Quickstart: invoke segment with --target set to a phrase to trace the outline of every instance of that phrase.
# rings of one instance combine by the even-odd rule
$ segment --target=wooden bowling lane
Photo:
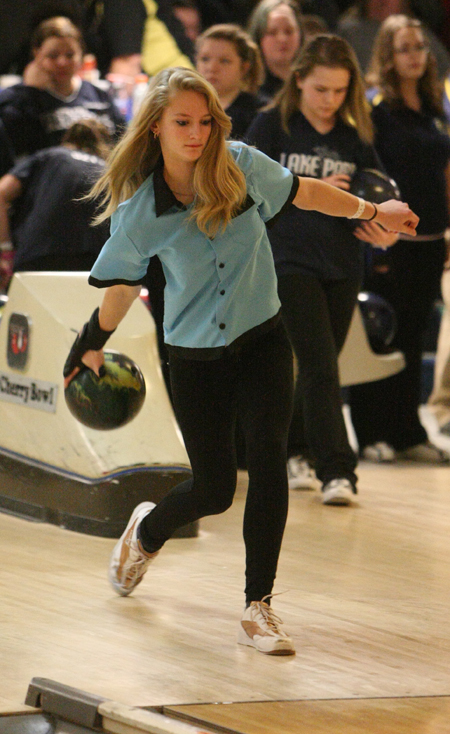
[[[246,490],[246,475],[242,472],[233,508],[223,515],[204,518],[199,537],[171,540],[132,596],[120,598],[110,588],[105,574],[115,539],[87,536],[42,523],[34,523],[0,513],[0,703],[23,703],[29,680],[36,676],[51,679],[130,706],[158,706],[222,702],[301,701],[398,699],[450,695],[450,630],[448,622],[450,563],[449,505],[450,495],[450,467],[378,466],[361,463],[359,503],[353,508],[323,507],[318,492],[291,492],[288,520],[275,591],[287,591],[274,599],[274,608],[295,640],[298,655],[277,660],[235,643],[243,602],[243,560],[242,520]]]
[[[429,697],[306,701],[281,701],[175,706],[162,708],[165,714],[193,724],[213,727],[215,731],[225,734],[450,734],[450,696]]]

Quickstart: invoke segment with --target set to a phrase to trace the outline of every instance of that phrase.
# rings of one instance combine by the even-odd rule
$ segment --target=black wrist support
[[[100,327],[99,320],[99,308],[97,308],[91,316],[89,321],[85,324],[75,340],[64,366],[63,374],[66,378],[77,367],[83,367],[82,358],[85,353],[90,350],[98,351],[103,348],[109,337],[116,330],[108,331],[104,330]]]

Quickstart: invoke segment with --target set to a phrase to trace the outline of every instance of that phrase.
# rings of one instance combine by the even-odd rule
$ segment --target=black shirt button
[[[220,295],[224,295],[225,294],[225,290],[221,290],[220,293]]]
[[[220,263],[219,266],[219,268],[224,268],[225,266],[225,264],[224,263]]]
[[[219,328],[222,330],[223,330],[227,327],[226,326],[224,323],[220,323],[222,324],[219,324]]]

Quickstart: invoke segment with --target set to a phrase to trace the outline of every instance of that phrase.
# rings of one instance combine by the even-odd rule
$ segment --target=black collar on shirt
[[[154,170],[153,187],[154,185],[155,204],[156,216],[159,217],[170,209],[175,206],[179,210],[186,210],[187,208],[184,204],[177,199],[169,187],[163,176],[163,171],[164,163],[162,155],[161,155],[158,160]]]
[[[159,217],[175,206],[180,211],[186,211],[187,207],[175,197],[164,178],[163,173],[164,162],[161,154],[155,166],[153,181],[155,200],[155,206],[156,216]],[[251,196],[247,194],[245,201],[237,212],[233,216],[233,218],[238,216],[252,207],[255,203]]]

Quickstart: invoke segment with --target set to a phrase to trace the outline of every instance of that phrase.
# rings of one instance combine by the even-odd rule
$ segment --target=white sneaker
[[[268,598],[266,595],[260,602],[253,602],[246,609],[241,621],[238,636],[238,643],[244,645],[252,646],[263,653],[271,655],[291,655],[296,653],[292,639],[283,632],[280,627],[282,620],[276,616],[271,608],[264,600]]]
[[[426,442],[410,447],[398,453],[398,458],[401,460],[407,460],[421,463],[444,464],[450,462],[450,454],[446,451],[436,446],[428,440]]]
[[[354,498],[355,492],[352,484],[347,478],[336,478],[323,485],[322,490],[322,503],[326,505],[341,505],[343,506],[351,504]]]
[[[392,446],[385,442],[377,442],[377,443],[365,446],[362,452],[362,457],[367,460],[377,463],[385,463],[394,462],[396,459],[396,452]]]
[[[318,482],[314,469],[309,465],[308,461],[299,456],[288,458],[287,467],[289,489],[316,489]]]
[[[159,551],[149,554],[144,551],[137,537],[137,529],[143,519],[156,505],[151,502],[143,502],[136,507],[132,514],[123,534],[114,548],[110,561],[108,578],[117,593],[122,596],[128,596],[141,581],[150,563]]]

